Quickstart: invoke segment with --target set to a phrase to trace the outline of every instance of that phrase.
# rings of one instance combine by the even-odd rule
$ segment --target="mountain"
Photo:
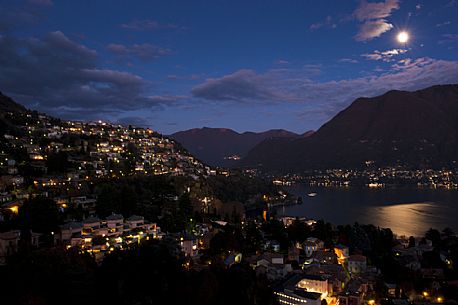
[[[0,91],[0,112],[16,112],[23,113],[27,111],[25,107],[13,101],[10,97],[3,95],[2,91],[1,93]]]
[[[14,124],[9,116],[10,113],[24,113],[28,110],[21,105],[15,102],[9,97],[4,95],[0,91],[0,134],[3,136],[4,133],[11,133],[16,134],[21,133],[21,130]]]
[[[361,167],[367,162],[382,166],[399,164],[416,167],[423,166],[448,166],[454,164],[458,157],[458,85],[439,85],[412,92],[394,90],[373,98],[358,98],[350,106],[339,113],[312,135],[306,138],[270,139],[265,140],[252,149],[239,165],[251,167],[261,167],[266,170],[287,171],[299,171],[316,168],[332,168]]]
[[[171,135],[172,138],[179,142],[191,153],[201,160],[210,165],[229,167],[234,165],[239,157],[243,157],[250,150],[263,140],[277,138],[297,138],[302,136],[282,129],[274,129],[259,133],[251,132],[238,133],[233,130],[224,128],[214,128],[202,127],[178,132]],[[305,136],[309,135],[306,132]]]

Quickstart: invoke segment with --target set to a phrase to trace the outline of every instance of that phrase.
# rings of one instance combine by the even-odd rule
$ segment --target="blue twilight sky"
[[[109,0],[0,0],[0,90],[31,108],[65,118],[85,120],[101,119],[153,128],[166,134],[185,129],[204,126],[233,128],[238,131],[260,131],[275,128],[282,128],[301,133],[310,129],[316,129],[359,96],[375,96],[391,89],[415,90],[435,84],[458,83],[458,0],[386,0],[382,1],[344,0],[206,0],[121,1]],[[399,31],[407,31],[411,39],[401,44],[396,38]]]

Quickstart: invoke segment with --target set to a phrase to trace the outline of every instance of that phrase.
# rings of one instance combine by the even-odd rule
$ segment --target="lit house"
[[[113,236],[113,235],[118,236],[122,234],[123,233],[124,223],[124,218],[122,215],[118,214],[113,214],[107,217],[106,216],[106,221],[108,229],[108,235]]]
[[[180,245],[182,249],[186,256],[192,257],[196,255],[197,255],[198,251],[197,246],[197,239],[193,236],[188,236],[185,238],[181,238],[180,241]]]
[[[303,248],[307,257],[310,257],[315,251],[320,250],[324,248],[324,244],[323,241],[319,240],[318,238],[310,237],[303,243]]]
[[[280,304],[295,305],[303,304],[312,305],[321,305],[321,299],[319,293],[310,292],[298,289],[290,290],[286,289],[282,291],[278,291],[274,292],[277,297]]]
[[[305,286],[309,286],[303,281],[307,279],[301,274],[294,274],[287,280],[283,283],[282,287],[277,288],[274,293],[277,297],[280,304],[294,305],[298,304],[317,305],[321,304],[322,297],[322,293],[314,291],[308,290]],[[316,279],[310,279],[313,281]]]
[[[319,293],[321,297],[322,298],[323,298],[327,297],[328,293],[328,280],[323,278],[323,277],[316,275],[302,275],[302,279],[298,282],[297,281],[296,287],[306,291],[311,292]]]
[[[127,217],[127,222],[129,229],[134,229],[139,227],[143,227],[144,225],[144,217],[135,215],[133,215],[128,218]]]
[[[99,228],[100,230],[100,219],[97,217],[88,217],[90,218],[86,218],[83,222],[83,230],[80,232],[84,235],[90,235],[95,234],[95,233]]]

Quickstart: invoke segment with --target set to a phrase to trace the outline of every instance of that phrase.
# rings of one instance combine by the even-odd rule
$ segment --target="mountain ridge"
[[[359,97],[349,106],[341,111],[329,121],[324,124],[311,137],[288,140],[282,139],[265,140],[252,149],[240,163],[240,166],[259,167],[269,171],[299,171],[317,168],[361,167],[368,161],[372,161],[381,166],[401,164],[413,166],[440,166],[454,163],[458,149],[458,85],[437,85],[413,92],[392,90],[373,98]]]
[[[198,158],[210,165],[226,167],[230,167],[236,164],[235,159],[244,155],[257,144],[266,139],[271,138],[295,138],[303,136],[283,129],[272,129],[262,132],[255,132],[247,131],[240,133],[228,128],[217,128],[204,127],[200,128],[195,128],[175,133],[169,136],[182,144],[185,148]],[[306,132],[304,136],[309,136]]]

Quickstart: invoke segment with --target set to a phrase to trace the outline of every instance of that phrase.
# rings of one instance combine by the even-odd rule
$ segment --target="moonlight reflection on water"
[[[458,223],[455,218],[458,214],[458,190],[410,189],[405,188],[393,189],[345,188],[310,188],[304,185],[298,184],[289,188],[289,192],[303,197],[303,204],[285,208],[285,215],[292,216],[303,216],[314,219],[323,219],[337,225],[342,224],[352,224],[356,222],[363,224],[371,224],[382,227],[391,228],[397,235],[407,235],[422,236],[431,227],[441,230],[447,226],[458,232]],[[306,195],[311,192],[316,192],[318,196],[311,198]],[[280,208],[279,215],[284,212]]]

